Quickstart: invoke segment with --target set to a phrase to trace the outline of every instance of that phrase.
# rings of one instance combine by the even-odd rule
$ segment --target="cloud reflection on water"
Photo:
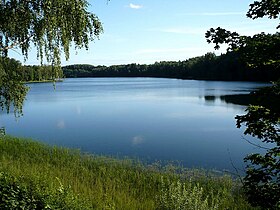
[[[60,129],[65,129],[65,124],[64,120],[61,120],[57,122],[57,128]]]
[[[143,144],[145,140],[144,137],[140,136],[136,136],[132,138],[132,144],[133,146],[137,146]]]
[[[76,108],[76,113],[79,115],[81,115],[81,108],[82,107],[78,106]]]

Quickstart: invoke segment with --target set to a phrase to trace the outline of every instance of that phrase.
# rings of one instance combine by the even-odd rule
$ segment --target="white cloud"
[[[227,29],[225,30],[235,31],[242,35],[252,35],[263,32],[270,33],[275,33],[278,22],[265,19],[263,20],[255,20],[253,21],[249,19],[247,19],[241,22],[237,22],[225,23],[221,25],[208,25],[195,27],[181,26],[177,26],[165,28],[153,28],[148,30],[156,32],[175,34],[182,35],[188,35],[204,37],[206,31],[213,27],[214,28],[219,27],[217,26]]]
[[[168,28],[160,30],[161,32],[170,33],[181,34],[198,35],[204,35],[204,34],[207,30],[207,28],[195,28],[179,27],[175,27],[173,28]]]
[[[151,28],[146,31],[149,31],[154,32],[169,33],[178,34],[189,35],[193,35],[200,36],[204,37],[205,32],[210,28],[212,27],[212,25],[208,26],[208,25],[192,27],[188,26],[184,26],[180,25],[182,26],[177,26],[162,28]]]
[[[235,31],[242,35],[253,36],[251,35],[257,34],[262,32],[271,33],[275,33],[276,31],[276,27],[278,23],[276,21],[266,20],[254,20],[254,22],[249,20],[245,22],[233,25],[234,26],[229,27],[230,30]]]
[[[198,15],[207,16],[228,16],[243,15],[247,13],[244,12],[214,12],[210,13],[202,13]]]
[[[191,16],[237,16],[235,15],[239,16],[241,15],[245,16],[246,12],[205,12],[203,13],[188,13],[180,14],[178,15]]]
[[[202,47],[188,47],[184,48],[159,48],[151,49],[153,48],[144,49],[137,51],[136,54],[145,54],[162,53],[181,53],[196,52],[194,51],[199,52],[205,49]]]
[[[139,5],[131,3],[129,4],[129,8],[134,9],[140,9],[144,7],[141,5]]]

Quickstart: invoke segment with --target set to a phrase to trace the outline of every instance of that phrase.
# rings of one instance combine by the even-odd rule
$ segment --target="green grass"
[[[29,205],[38,206],[42,205],[47,209],[118,209],[122,210],[145,209],[149,210],[156,209],[198,209],[254,209],[246,201],[240,189],[240,184],[228,176],[217,176],[202,170],[190,170],[173,166],[159,167],[155,164],[151,165],[144,165],[139,162],[127,159],[119,160],[114,158],[84,154],[77,150],[50,146],[30,140],[16,138],[8,137],[0,137],[0,198],[5,205],[10,205],[8,209],[12,209],[11,205]],[[1,210],[6,208],[0,205]]]

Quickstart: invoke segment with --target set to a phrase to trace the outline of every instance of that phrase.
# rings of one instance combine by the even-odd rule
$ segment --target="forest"
[[[39,66],[37,65],[28,65],[26,66],[22,66],[21,69],[21,76],[23,81],[39,81],[37,82],[44,81],[49,81],[58,80],[58,79],[63,77],[63,73],[61,70],[61,68],[54,76],[54,72],[52,66],[46,65]]]
[[[10,76],[11,77],[15,75],[19,81],[24,82],[32,82],[37,81],[35,82],[46,81],[53,81],[64,77],[61,68],[60,68],[56,71],[54,71],[54,68],[50,65],[22,65],[21,62],[16,60],[12,58],[0,58],[5,69],[12,69],[14,72],[14,74],[7,74],[7,76],[6,74],[7,80],[11,80]]]
[[[62,67],[63,72],[66,78],[89,77],[151,77],[170,78],[187,79],[210,80],[235,81],[272,81],[280,76],[280,72],[273,68],[266,66],[257,67],[253,69],[247,65],[247,63],[242,60],[237,52],[230,52],[218,56],[213,53],[208,53],[204,55],[184,60],[185,61],[163,61],[148,65],[146,64],[139,64],[115,65],[107,67],[108,66],[96,66],[85,64],[70,65]]]
[[[202,175],[182,169],[182,174],[175,168],[168,168],[163,173],[157,168],[143,167],[137,163],[123,162],[87,154],[82,154],[77,150],[60,149],[56,146],[52,147],[8,136],[0,136],[0,209],[208,209],[280,209],[280,101],[280,35],[279,31],[280,0],[254,0],[249,6],[246,16],[252,20],[266,18],[277,23],[274,34],[259,33],[251,36],[244,35],[221,28],[210,28],[205,34],[206,41],[215,45],[214,49],[219,49],[222,44],[227,45],[227,53],[217,56],[213,53],[181,61],[163,61],[148,65],[133,64],[109,66],[75,65],[61,67],[61,57],[69,58],[71,47],[89,49],[90,43],[99,37],[103,30],[102,23],[94,13],[90,12],[88,0],[30,0],[26,1],[2,0],[0,6],[0,109],[9,111],[10,107],[14,107],[15,116],[20,116],[28,90],[24,82],[33,81],[54,80],[59,77],[82,77],[157,77],[208,80],[241,81],[273,81],[272,86],[252,92],[258,99],[258,103],[247,107],[245,114],[235,116],[236,128],[244,128],[244,135],[254,137],[254,141],[249,143],[264,150],[260,153],[247,154],[244,158],[246,176],[240,177],[240,182],[224,177],[211,177],[208,173]],[[11,57],[9,51],[19,50],[26,61],[32,46],[35,46],[40,63],[47,62],[52,66],[25,66]],[[200,151],[203,152],[203,144]]]
[[[52,81],[61,78],[98,77],[147,77],[170,78],[186,79],[209,80],[236,81],[261,81],[270,82],[280,77],[280,72],[270,66],[260,66],[253,68],[248,66],[247,63],[242,60],[237,52],[230,52],[218,56],[213,53],[208,53],[204,55],[184,60],[185,61],[164,61],[156,62],[153,64],[138,64],[134,63],[130,64],[116,65],[108,66],[100,65],[96,66],[88,64],[77,64],[60,67],[55,72],[51,65],[23,65],[17,60],[10,58],[5,58],[6,65],[12,67],[21,81],[25,82],[38,81]]]

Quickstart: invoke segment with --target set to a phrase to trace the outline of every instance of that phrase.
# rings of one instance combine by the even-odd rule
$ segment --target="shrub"
[[[37,183],[34,181],[29,180],[24,177],[17,178],[6,173],[0,172],[0,209],[8,210],[23,209],[31,209],[36,210],[49,209],[88,209],[90,208],[75,197],[71,192],[69,188],[65,188],[58,179],[58,187],[54,190],[48,189],[50,188],[43,183]]]
[[[182,183],[179,179],[177,182],[164,181],[162,178],[161,183],[161,192],[158,198],[159,204],[159,209],[166,210],[213,210],[219,208],[219,199],[212,199],[211,203],[209,196],[205,194],[204,190],[198,183],[194,184],[191,182],[186,182]]]

